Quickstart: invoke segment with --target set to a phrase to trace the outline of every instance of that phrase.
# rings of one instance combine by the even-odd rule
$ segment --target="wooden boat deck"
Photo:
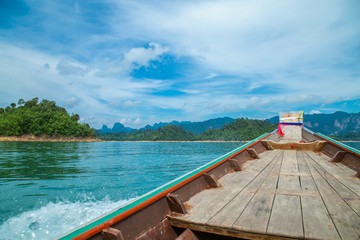
[[[263,239],[281,239],[285,238],[296,239],[308,238],[313,239],[360,239],[360,179],[353,177],[355,172],[343,165],[330,162],[330,158],[322,153],[311,151],[281,150],[277,149],[264,152],[260,154],[260,159],[251,160],[242,165],[242,171],[228,173],[219,180],[221,187],[207,189],[198,193],[185,203],[187,214],[172,214],[167,217],[172,226],[199,231],[240,238]]]

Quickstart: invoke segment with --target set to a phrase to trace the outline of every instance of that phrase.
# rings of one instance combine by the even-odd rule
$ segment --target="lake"
[[[50,239],[67,232],[75,227],[122,205],[128,201],[146,193],[244,144],[239,142],[216,143],[202,142],[108,142],[86,143],[46,143],[24,142],[0,142],[0,201],[2,202],[0,210],[0,239]],[[348,142],[347,145],[360,149],[360,142]]]
[[[75,227],[122,205],[128,201],[144,194],[244,144],[237,142],[218,143],[198,142],[107,142],[85,143],[47,143],[25,142],[0,142],[0,201],[2,202],[0,210],[0,239],[50,239],[67,232]]]

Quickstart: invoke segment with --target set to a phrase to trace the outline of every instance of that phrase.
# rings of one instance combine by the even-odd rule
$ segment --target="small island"
[[[102,141],[95,136],[95,130],[86,123],[79,123],[80,117],[78,114],[69,114],[65,108],[56,105],[55,101],[51,101],[44,99],[40,102],[37,97],[27,101],[19,99],[18,103],[12,103],[5,108],[0,108],[0,141],[25,141],[76,142],[89,142]]]

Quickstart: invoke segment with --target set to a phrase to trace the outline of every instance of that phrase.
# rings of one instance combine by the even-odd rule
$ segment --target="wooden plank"
[[[277,189],[276,191],[276,195],[285,195],[302,196],[308,196],[319,197],[319,195],[318,191],[309,191],[297,190],[299,191],[292,190],[288,191],[284,190],[281,190]]]
[[[282,159],[280,159],[275,165],[257,192],[243,212],[235,223],[234,222],[233,228],[253,232],[260,233],[264,234],[266,231],[270,215],[273,202],[280,169]]]
[[[335,178],[324,169],[320,166],[314,162],[313,166],[317,171],[325,180],[336,192],[342,199],[346,201],[351,208],[360,216],[360,197]]]
[[[330,162],[329,163],[329,158],[328,158],[322,154],[318,153],[318,154],[315,153],[310,151],[306,151],[306,155],[307,154],[326,171],[358,195],[360,196],[360,179],[354,178],[349,178],[347,173],[336,165]]]
[[[237,219],[255,194],[270,172],[280,157],[279,154],[266,168],[237,195],[209,220],[208,223],[210,225],[224,226],[225,227],[231,228],[234,223]]]
[[[242,171],[246,170],[253,165],[256,161],[247,161],[241,164]],[[267,156],[272,156],[273,152],[272,154],[272,151],[267,151],[260,153],[260,157],[263,158],[267,158]]]
[[[320,197],[315,197],[301,196],[302,213],[303,217],[304,229],[304,234],[306,238],[317,239],[341,239],[338,233],[322,200]]]
[[[346,172],[347,172],[349,177],[355,176],[357,173],[358,172],[354,170],[341,163],[335,163],[336,166],[340,168]]]
[[[313,165],[317,164],[308,154],[304,154],[305,160],[309,168],[318,189],[321,195],[323,201],[338,232],[342,239],[360,239],[360,218],[349,206],[323,178],[314,167]]]
[[[300,173],[302,173],[304,174],[300,176],[300,183],[302,191],[307,192],[305,191],[312,192],[317,192],[319,197],[320,196],[318,190],[314,181],[312,177],[309,169],[304,159],[304,152],[302,151],[297,151],[298,168]]]
[[[267,155],[267,157],[256,160],[254,162],[248,169],[247,171],[243,171],[234,173],[229,173],[219,180],[223,188],[209,189],[205,190],[197,194],[190,199],[185,205],[188,206],[188,214],[182,217],[188,221],[197,222],[206,222],[212,217],[230,201],[260,173],[269,164],[273,161],[273,157],[280,153],[280,151],[271,151],[271,154]]]
[[[284,195],[276,195],[272,209],[270,218],[267,230],[267,235],[273,234],[287,237],[302,238],[304,234],[303,233],[302,217],[300,200],[300,196]]]
[[[274,157],[281,153],[283,151],[279,150],[276,150],[272,151],[268,151],[260,154],[260,159],[256,159],[255,161],[247,161],[246,164],[244,164],[242,165],[243,171],[260,171],[265,168],[264,167],[263,165],[274,159]]]
[[[220,237],[217,238],[220,239],[226,239],[219,236],[219,235],[231,237],[238,239],[246,239],[267,240],[289,240],[289,238],[284,238],[284,237],[255,233],[243,231],[235,229],[229,229],[224,227],[218,226],[211,226],[204,224],[195,223],[189,222],[186,221],[173,218],[169,218],[169,221],[172,226],[185,229],[190,229],[194,231],[204,232],[208,233],[212,233]]]
[[[281,172],[288,173],[299,173],[297,161],[296,151],[292,150],[293,151],[284,151],[284,155],[282,164],[281,168]]]
[[[292,191],[297,192],[301,189],[300,187],[300,183],[298,167],[296,153],[296,151],[285,151],[280,171],[280,173],[278,185],[278,189],[281,191],[285,191],[289,192]]]
[[[313,178],[307,165],[304,158],[304,151],[298,151],[297,155],[299,171],[302,173],[306,173],[308,175],[301,175],[300,180],[302,191],[307,193],[312,192],[317,194],[312,196],[308,195],[301,195],[301,202],[303,219],[304,227],[304,235],[306,238],[325,239],[341,239],[329,214],[324,203],[321,198]]]

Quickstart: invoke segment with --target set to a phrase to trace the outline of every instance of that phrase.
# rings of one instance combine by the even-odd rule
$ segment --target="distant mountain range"
[[[339,111],[331,114],[304,114],[304,126],[315,132],[319,132],[331,136],[343,134],[349,132],[360,132],[360,113],[348,113]],[[235,121],[237,119],[226,117],[213,119],[200,122],[178,121],[156,123],[152,126],[148,125],[143,128],[139,129],[140,130],[157,130],[161,127],[169,125],[173,125],[181,127],[185,131],[194,133],[196,135],[200,134],[211,129],[221,129],[225,125],[229,124]],[[97,131],[104,134],[127,133],[137,130],[127,127],[120,123],[115,123],[111,129],[105,125]],[[266,120],[274,124],[279,122],[279,117],[276,116]]]
[[[165,122],[155,123],[153,126],[147,125],[143,128],[138,130],[157,130],[161,127],[169,125],[173,125],[181,127],[185,131],[191,132],[197,135],[208,130],[213,129],[219,129],[226,125],[235,121],[235,119],[227,117],[223,117],[225,118],[220,118],[212,119],[201,122],[194,122],[186,121],[178,122],[180,121]],[[122,133],[126,133],[137,130],[132,128],[126,127],[122,124],[117,122],[114,125],[112,129],[109,128],[105,125],[97,131],[104,134]]]
[[[95,130],[98,132],[105,134],[122,133],[126,133],[136,130],[128,127],[126,127],[122,124],[118,122],[116,122],[113,127],[114,128],[109,128],[105,125],[103,125],[101,129]]]
[[[349,132],[360,132],[360,113],[348,113],[339,111],[334,113],[328,114],[304,114],[304,126],[311,130],[315,132],[319,132],[331,136],[338,135]],[[279,123],[279,117],[277,116],[267,120],[273,123]]]
[[[253,139],[267,132],[269,132],[276,128],[276,125],[271,124],[269,121],[261,120],[253,120],[241,118],[242,119],[237,119],[233,122],[226,124],[221,129],[210,129],[197,135],[191,132],[184,130],[181,126],[171,125],[166,125],[157,129],[146,129],[138,130],[127,133],[103,134],[99,133],[97,134],[100,139],[107,141],[244,141]],[[206,121],[207,125],[210,122]]]

